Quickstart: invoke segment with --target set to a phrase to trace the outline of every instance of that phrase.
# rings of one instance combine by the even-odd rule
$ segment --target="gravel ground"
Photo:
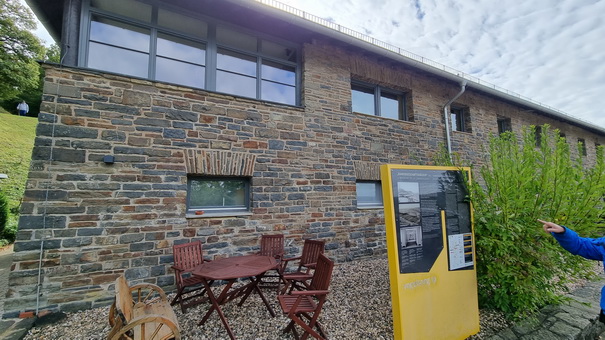
[[[328,301],[324,306],[320,319],[324,325],[330,339],[392,339],[391,301],[388,274],[388,263],[386,258],[336,264],[334,271]],[[259,297],[255,294],[251,295],[242,307],[238,307],[235,300],[223,306],[223,310],[237,339],[294,339],[290,334],[282,334],[282,330],[290,321],[282,314],[277,302],[275,289],[263,289],[277,316],[272,318]],[[39,339],[49,340],[54,339],[104,339],[110,330],[108,322],[108,307],[70,313],[61,320],[50,324],[37,326],[31,329],[24,339],[28,340]],[[204,326],[196,326],[208,307],[206,303],[189,309],[184,315],[178,307],[174,308],[177,315],[183,339],[229,339],[217,314],[213,314]],[[473,340],[483,339],[510,325],[501,314],[492,311],[480,310],[481,332],[469,338]]]

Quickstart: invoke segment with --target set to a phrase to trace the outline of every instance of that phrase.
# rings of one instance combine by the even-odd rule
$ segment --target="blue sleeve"
[[[582,238],[574,231],[566,227],[565,228],[565,232],[559,234],[551,233],[554,237],[564,249],[575,255],[578,255],[588,259],[597,260],[603,260],[605,253],[605,249],[603,243],[605,242],[604,238],[595,239],[591,238]]]

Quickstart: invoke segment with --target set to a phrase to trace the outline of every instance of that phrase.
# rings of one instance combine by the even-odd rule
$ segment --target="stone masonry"
[[[112,300],[112,282],[123,272],[128,280],[151,282],[170,289],[173,284],[171,245],[200,238],[208,258],[254,252],[261,234],[279,232],[286,234],[288,253],[299,253],[304,238],[324,238],[328,255],[339,262],[385,254],[384,213],[379,209],[356,209],[356,180],[376,180],[380,164],[430,164],[445,140],[442,106],[459,91],[459,85],[404,66],[345,49],[317,39],[303,47],[302,107],[287,106],[77,68],[47,64],[43,101],[24,200],[3,317],[11,317],[36,308],[41,241],[42,245],[39,308],[66,311],[106,305]],[[520,107],[468,89],[456,103],[469,107],[471,132],[453,132],[452,149],[473,164],[481,164],[481,149],[490,134],[497,133],[497,117],[510,117],[515,132],[525,125],[546,123],[565,132],[568,140],[586,139],[589,162],[595,158],[595,143],[605,144],[605,137],[537,114]],[[252,213],[246,215],[218,217],[186,216],[187,174],[250,176]],[[399,121],[351,112],[351,79],[367,81],[407,92],[410,121]],[[106,164],[103,160],[107,155],[115,156],[115,164]]]

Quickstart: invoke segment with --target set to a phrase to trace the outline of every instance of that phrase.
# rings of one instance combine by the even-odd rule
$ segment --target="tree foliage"
[[[31,11],[17,0],[0,0],[0,100],[4,100],[15,98],[18,94],[37,89],[39,82],[39,66],[35,60],[44,58],[44,47],[41,42],[31,31],[35,29],[36,25]]]
[[[603,223],[603,193],[605,189],[605,164],[601,147],[598,151],[595,165],[585,164],[585,158],[571,156],[569,144],[559,136],[558,130],[551,131],[547,125],[541,127],[539,147],[536,147],[536,129],[526,128],[520,137],[510,132],[498,137],[491,137],[489,145],[489,160],[480,170],[482,184],[474,182],[471,189],[475,215],[475,227],[477,251],[477,267],[480,303],[484,306],[494,307],[515,318],[527,316],[544,306],[559,301],[566,283],[585,277],[591,272],[585,270],[590,263],[563,250],[552,237],[543,231],[537,219],[549,220],[569,227],[586,236],[595,236],[596,232]]]

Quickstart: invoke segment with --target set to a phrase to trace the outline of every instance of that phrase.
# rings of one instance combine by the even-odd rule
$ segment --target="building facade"
[[[299,253],[304,238],[324,238],[328,255],[339,262],[387,254],[378,167],[386,163],[431,165],[436,155],[447,145],[465,160],[479,165],[489,136],[507,130],[520,131],[523,126],[548,124],[562,131],[570,143],[584,143],[586,161],[594,162],[596,147],[605,143],[605,130],[462,76],[420,62],[361,37],[336,30],[290,9],[279,9],[254,1],[73,0],[61,2],[27,0],[52,33],[61,38],[62,63],[47,64],[43,100],[29,177],[23,202],[4,315],[8,318],[33,309],[76,310],[108,304],[113,298],[112,283],[123,272],[128,280],[150,282],[165,287],[173,286],[171,245],[200,238],[208,258],[255,252],[261,233],[285,233],[288,253]]]

